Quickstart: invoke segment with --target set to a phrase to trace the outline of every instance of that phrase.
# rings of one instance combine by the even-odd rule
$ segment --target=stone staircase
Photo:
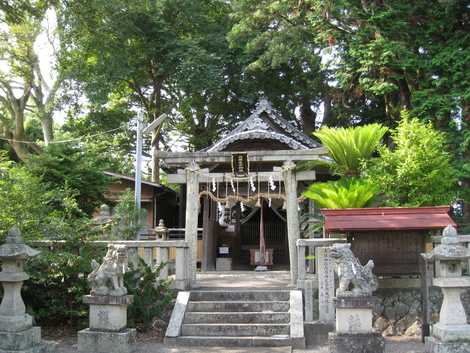
[[[172,345],[193,346],[248,347],[267,347],[290,346],[297,348],[302,348],[306,345],[303,330],[302,297],[301,291],[279,290],[231,290],[201,290],[179,293],[166,335],[165,342]]]

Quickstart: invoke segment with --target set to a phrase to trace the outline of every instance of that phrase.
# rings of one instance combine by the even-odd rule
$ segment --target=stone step
[[[289,335],[290,331],[290,325],[286,324],[218,324],[182,324],[182,336],[242,336],[268,336],[268,337],[280,335]]]
[[[272,290],[268,291],[264,290],[236,291],[209,291],[191,291],[190,301],[289,301],[290,293],[288,290]]]
[[[198,346],[221,347],[291,347],[291,340],[286,334],[281,336],[269,337],[235,337],[219,336],[215,337],[199,336],[181,336],[174,338],[165,338],[165,343],[172,345],[183,346]],[[222,348],[219,352],[225,352]]]
[[[290,303],[286,301],[254,301],[250,302],[240,301],[190,301],[188,304],[187,312],[289,312]]]
[[[185,314],[184,322],[185,324],[206,323],[280,323],[289,323],[290,319],[290,314],[286,312],[215,312],[189,312]]]

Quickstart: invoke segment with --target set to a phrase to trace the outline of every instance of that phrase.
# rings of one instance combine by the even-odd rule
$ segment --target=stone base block
[[[440,341],[434,337],[425,337],[425,352],[428,353],[466,353],[470,352],[470,342],[444,342]]]
[[[328,339],[328,334],[334,330],[334,325],[324,323],[319,321],[313,322],[304,322],[304,331],[306,346],[311,347],[323,346],[327,343]]]
[[[0,352],[19,351],[27,351],[41,344],[41,331],[40,327],[31,327],[23,331],[17,332],[10,332],[0,331]]]
[[[111,332],[93,331],[89,329],[86,329],[78,332],[78,353],[130,353],[132,350],[132,345],[135,341],[136,335],[135,329],[128,329],[122,332]]]
[[[336,312],[336,333],[355,334],[365,334],[373,332],[372,325],[372,308],[345,308],[337,307]]]
[[[32,327],[32,317],[27,314],[17,316],[8,316],[0,315],[0,332],[16,332],[25,330]]]
[[[90,308],[89,316],[90,320],[90,330],[97,331],[106,331],[119,332],[125,330],[127,326],[127,306],[133,302],[133,296],[100,296],[88,295],[83,297],[84,303],[89,304]]]
[[[433,325],[431,329],[432,335],[434,337],[441,341],[446,342],[465,341],[470,342],[470,324],[462,325],[443,325],[438,323]]]
[[[379,333],[357,334],[342,334],[334,332],[330,332],[328,337],[329,351],[331,353],[383,353],[385,349],[385,340]]]
[[[90,304],[89,321],[90,329],[96,331],[107,331],[118,332],[124,330],[127,326],[127,305],[98,305]]]

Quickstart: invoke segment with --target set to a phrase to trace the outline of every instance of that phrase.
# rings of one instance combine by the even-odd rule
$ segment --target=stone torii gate
[[[231,173],[210,173],[208,169],[202,169],[198,164],[228,164],[232,162],[233,155],[241,152],[170,152],[158,151],[158,158],[165,161],[166,165],[172,168],[180,168],[176,174],[168,174],[168,183],[186,184],[186,205],[185,240],[189,245],[190,258],[188,272],[191,287],[195,287],[197,259],[197,236],[199,205],[199,183],[211,183],[213,180],[223,181],[230,177]],[[312,181],[316,179],[315,171],[295,171],[296,162],[317,160],[326,154],[326,149],[321,147],[307,150],[287,150],[253,151],[244,152],[250,162],[265,162],[282,163],[282,167],[274,167],[272,172],[260,172],[256,173],[258,180],[267,181],[270,177],[275,181],[283,181],[286,199],[287,228],[291,279],[292,284],[296,284],[298,269],[296,242],[300,237],[300,226],[299,221],[297,185],[298,181]]]

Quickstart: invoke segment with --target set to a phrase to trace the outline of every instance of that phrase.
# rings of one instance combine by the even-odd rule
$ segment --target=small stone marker
[[[385,346],[383,337],[378,333],[374,332],[372,325],[372,314],[374,299],[371,294],[377,289],[377,280],[372,271],[374,265],[371,260],[363,267],[350,249],[350,244],[336,244],[329,249],[329,254],[335,263],[335,271],[338,275],[339,283],[339,287],[336,292],[335,304],[336,308],[336,327],[335,332],[329,332],[329,353],[348,353],[352,352],[371,353],[383,353]]]
[[[23,265],[26,258],[38,255],[39,251],[35,250],[24,244],[22,236],[18,228],[14,227],[9,232],[4,245],[0,246],[0,261],[2,264],[2,272],[0,272],[0,281],[3,287],[4,293],[2,301],[0,305],[0,353],[28,353],[45,352],[48,348],[48,343],[41,341],[41,328],[32,325],[32,317],[25,312],[25,306],[21,294],[21,289],[24,281],[30,278],[23,270]]]
[[[335,295],[334,268],[329,252],[329,247],[316,247],[316,254],[317,263],[318,283],[319,307],[319,321],[322,322],[333,325],[335,322],[335,308],[333,299]]]
[[[451,226],[447,226],[444,231],[442,240],[440,244],[429,253],[422,255],[428,261],[435,261],[436,265],[440,270],[435,272],[439,275],[433,279],[433,285],[441,288],[444,296],[443,303],[440,311],[439,322],[432,326],[431,336],[425,338],[425,353],[466,353],[470,352],[470,326],[467,322],[466,314],[461,299],[461,295],[466,289],[470,287],[470,277],[462,275],[462,271],[463,263],[470,259],[470,249],[460,245],[456,230]]]
[[[133,297],[127,294],[127,290],[124,285],[123,278],[127,261],[126,250],[125,246],[109,245],[107,253],[101,265],[94,261],[92,262],[93,271],[88,277],[88,281],[91,286],[91,294],[83,297],[83,302],[90,305],[89,320],[89,328],[78,332],[78,351],[81,353],[130,353],[132,344],[135,340],[135,329],[127,329],[127,306],[132,303]]]

